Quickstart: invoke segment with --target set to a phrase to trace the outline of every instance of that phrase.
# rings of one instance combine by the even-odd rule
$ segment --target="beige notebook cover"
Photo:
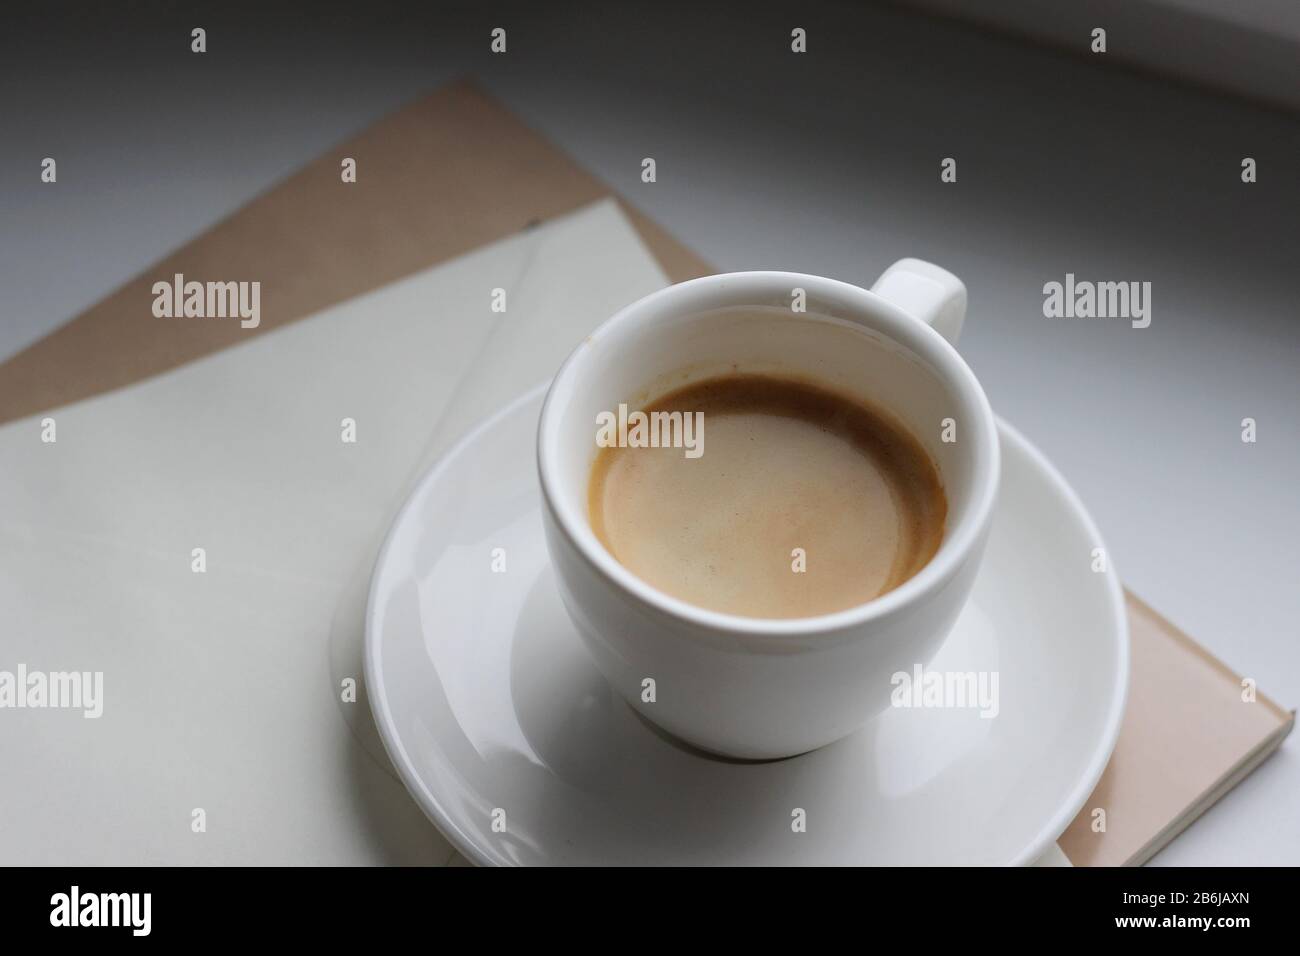
[[[132,383],[255,336],[610,194],[608,188],[474,87],[462,84],[441,90],[378,122],[272,189],[42,340],[0,365],[0,424]],[[1144,862],[1275,749],[1291,728],[1295,717],[1258,692],[1250,699],[1237,675],[1136,598],[1128,595],[1133,657],[1128,710],[1113,757],[1095,793],[1059,842],[1075,865],[1132,865]],[[260,276],[264,287],[260,328],[243,330],[235,323],[157,323],[147,307],[154,278],[177,273]],[[646,245],[675,282],[711,272],[709,265],[620,199]],[[342,185],[339,172],[343,156],[357,159],[358,182]]]
[[[1130,592],[1126,592],[1131,640],[1130,688],[1124,722],[1111,760],[1087,804],[1058,842],[1075,866],[1142,865],[1261,762],[1281,743],[1294,724],[1294,715],[1243,682],[1238,675]]]

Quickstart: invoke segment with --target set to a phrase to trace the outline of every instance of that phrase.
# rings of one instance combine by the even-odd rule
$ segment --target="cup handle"
[[[967,294],[964,284],[953,274],[931,263],[912,258],[905,258],[896,262],[887,269],[873,285],[871,291],[931,326],[953,346],[957,345],[966,312]]]

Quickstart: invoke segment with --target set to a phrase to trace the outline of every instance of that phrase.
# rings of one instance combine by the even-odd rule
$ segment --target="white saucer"
[[[460,442],[424,477],[394,523],[375,566],[366,618],[366,679],[373,712],[388,754],[416,801],[459,851],[479,864],[1025,864],[1046,851],[1084,804],[1110,756],[1122,717],[1128,674],[1128,638],[1122,594],[1115,572],[1093,573],[1093,549],[1102,545],[1093,524],[1070,488],[1034,447],[1002,421],[1002,488],[986,558],[969,604],[931,669],[998,672],[1000,713],[988,720],[973,709],[891,709],[853,736],[808,755],[767,763],[731,762],[699,754],[660,733],[619,698],[589,660],[559,600],[542,536],[534,446],[544,388],[537,388],[491,418]],[[504,549],[506,572],[493,572],[494,549]],[[805,832],[791,825],[804,810]]]

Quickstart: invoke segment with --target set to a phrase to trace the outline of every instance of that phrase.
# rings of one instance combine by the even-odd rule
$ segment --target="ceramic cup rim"
[[[934,329],[873,292],[845,282],[807,274],[773,271],[752,271],[707,276],[666,287],[624,307],[608,319],[568,356],[547,390],[537,429],[537,462],[543,502],[557,526],[578,555],[607,582],[641,606],[668,617],[714,633],[773,638],[858,632],[864,626],[908,609],[939,591],[981,544],[996,501],[1000,472],[1000,456],[995,417],[981,385],[959,352]],[[572,507],[567,496],[559,493],[558,452],[562,417],[590,363],[601,360],[590,344],[667,312],[686,314],[701,310],[691,304],[709,298],[709,309],[760,305],[796,287],[804,288],[810,300],[818,297],[852,305],[855,319],[841,323],[865,325],[917,354],[934,368],[961,403],[967,440],[976,443],[969,503],[928,563],[903,584],[867,602],[827,614],[795,618],[759,618],[719,612],[684,601],[646,583],[616,560],[594,534],[587,515]],[[825,317],[792,314],[792,321],[835,321]]]

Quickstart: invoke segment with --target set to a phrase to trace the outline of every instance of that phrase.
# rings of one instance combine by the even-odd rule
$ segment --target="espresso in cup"
[[[939,472],[920,442],[888,413],[811,381],[765,374],[734,374],[703,380],[661,396],[641,410],[649,417],[657,413],[703,423],[690,450],[670,444],[653,447],[617,445],[600,449],[590,472],[587,500],[591,528],[614,558],[645,582],[677,598],[706,609],[754,618],[799,618],[826,614],[863,604],[901,585],[925,566],[942,543],[948,507]]]

